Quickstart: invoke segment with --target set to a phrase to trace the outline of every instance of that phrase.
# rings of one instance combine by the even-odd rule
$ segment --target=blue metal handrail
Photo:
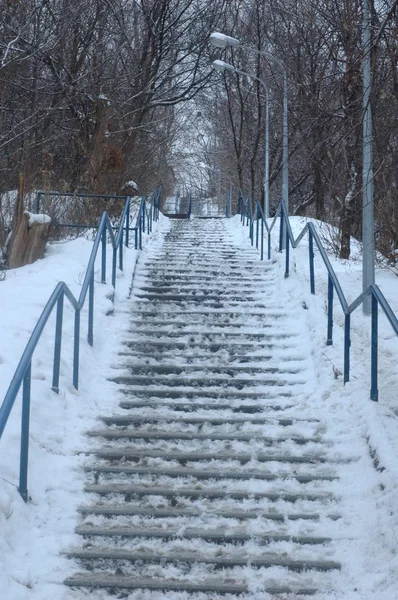
[[[268,235],[268,259],[270,259],[271,245],[271,232],[277,218],[280,214],[280,228],[279,251],[282,251],[283,222],[286,223],[285,233],[286,237],[285,270],[285,277],[289,277],[290,245],[295,250],[308,232],[309,243],[309,258],[310,288],[311,294],[315,294],[314,245],[314,241],[328,273],[328,305],[327,334],[326,345],[333,345],[333,297],[336,292],[344,317],[344,384],[350,380],[350,352],[351,340],[350,336],[351,322],[351,315],[363,302],[366,297],[371,296],[371,380],[370,399],[378,401],[378,308],[381,307],[394,332],[398,337],[398,319],[379,287],[374,284],[370,286],[363,292],[349,305],[339,281],[316,229],[312,223],[307,223],[298,236],[294,238],[286,208],[282,201],[279,205],[271,225],[269,227],[260,203],[256,203],[255,211],[255,220],[251,209],[251,201],[249,197],[245,203],[242,195],[239,205],[241,209],[241,222],[250,225],[249,236],[253,246],[253,228],[254,220],[257,222],[256,241],[256,246],[258,250],[259,228],[259,221],[261,221],[261,260],[263,260],[263,247],[264,227]]]
[[[123,244],[128,247],[129,239],[130,199],[127,197],[117,233],[115,237],[109,215],[104,211],[100,220],[81,290],[78,300],[64,282],[59,282],[47,302],[35,326],[23,353],[0,408],[0,438],[1,438],[21,387],[22,391],[21,439],[20,454],[19,492],[24,501],[28,500],[27,480],[28,476],[29,430],[30,413],[32,356],[50,316],[56,306],[55,342],[54,349],[52,390],[59,393],[59,384],[64,298],[66,297],[74,310],[73,375],[73,386],[78,389],[79,382],[80,318],[88,293],[88,343],[93,346],[94,334],[94,277],[95,261],[101,244],[101,282],[106,284],[106,250],[108,237],[112,246],[112,287],[116,286],[116,275],[117,255],[119,251],[119,269],[123,271]],[[152,219],[158,220],[161,189],[159,187],[152,196],[148,213],[150,224],[148,234],[152,229]],[[142,233],[145,229],[145,214],[146,198],[142,197],[139,208],[136,227],[140,235],[140,248],[142,240]]]

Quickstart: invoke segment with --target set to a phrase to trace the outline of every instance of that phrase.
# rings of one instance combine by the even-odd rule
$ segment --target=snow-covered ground
[[[137,255],[135,250],[127,249],[124,258],[124,273],[118,271],[114,304],[112,300],[113,289],[110,283],[100,284],[99,256],[95,289],[94,346],[90,347],[86,342],[87,326],[87,310],[83,310],[81,323],[80,368],[79,392],[74,389],[72,383],[72,357],[73,311],[66,300],[64,311],[64,334],[62,344],[60,390],[58,395],[51,390],[55,318],[50,320],[35,352],[32,363],[32,394],[28,486],[31,502],[25,505],[18,492],[21,398],[18,397],[0,443],[0,597],[9,600],[48,600],[61,599],[63,590],[59,583],[63,578],[68,561],[59,555],[61,548],[66,548],[72,539],[76,516],[76,506],[81,500],[84,473],[79,470],[81,459],[75,452],[85,447],[84,431],[93,427],[96,418],[108,400],[104,392],[106,368],[117,344],[117,331],[126,327],[125,301],[128,297]],[[79,294],[93,243],[81,238],[69,242],[53,243],[47,247],[45,258],[31,265],[7,271],[7,279],[0,283],[0,403],[4,397],[25,346],[41,312],[58,281],[65,281],[77,298]],[[143,243],[155,243],[160,234],[159,229],[168,227],[168,220],[162,217],[150,237],[143,236]],[[111,275],[111,249],[107,249],[107,281]]]
[[[66,303],[59,396],[51,391],[54,326],[50,322],[35,354],[33,364],[29,489],[31,503],[24,505],[17,492],[20,418],[20,397],[17,402],[0,444],[0,597],[12,600],[62,600],[68,593],[61,584],[68,571],[68,561],[58,553],[75,542],[76,507],[83,502],[84,473],[81,467],[84,459],[76,453],[86,447],[85,432],[94,427],[96,417],[105,410],[112,410],[113,403],[106,378],[115,359],[122,331],[128,327],[128,295],[136,257],[135,251],[128,250],[125,260],[125,273],[118,276],[114,305],[111,300],[112,287],[98,283],[95,290],[95,336],[93,349],[85,343],[86,315],[82,319],[81,372],[79,393],[72,387],[72,311]],[[398,600],[398,419],[394,413],[398,408],[397,339],[384,317],[380,314],[379,381],[380,402],[375,404],[369,400],[370,378],[370,318],[363,315],[360,308],[352,315],[351,382],[343,386],[343,314],[335,297],[334,346],[326,346],[326,326],[327,272],[318,253],[315,260],[316,296],[311,295],[309,289],[308,244],[306,239],[291,255],[291,276],[284,280],[284,256],[273,251],[273,260],[280,273],[278,282],[281,307],[290,304],[297,307],[297,322],[311,339],[311,345],[301,350],[314,358],[316,390],[309,390],[315,411],[321,411],[328,428],[327,434],[345,454],[359,459],[347,468],[342,483],[346,483],[343,504],[344,513],[341,554],[347,586],[335,595],[336,600]],[[23,349],[42,309],[58,281],[65,280],[75,295],[79,293],[92,244],[84,239],[49,246],[45,259],[29,266],[7,272],[7,279],[0,284],[0,402],[4,396]],[[361,293],[361,264],[357,244],[353,259],[344,262],[330,256],[349,303]],[[377,269],[376,280],[394,310],[398,314],[398,278],[388,270]],[[239,217],[234,217],[225,224],[239,246],[249,244],[247,228],[241,226]],[[155,247],[162,244],[162,232],[169,227],[168,219],[161,219],[158,229],[145,241]],[[296,236],[307,220],[292,218],[293,230]]]

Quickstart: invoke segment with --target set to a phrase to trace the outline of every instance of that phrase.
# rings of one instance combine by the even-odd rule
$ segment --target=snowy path
[[[101,417],[98,428],[88,433],[93,442],[86,468],[89,479],[86,488],[89,502],[80,507],[81,521],[76,532],[83,537],[81,547],[69,550],[79,572],[67,580],[72,587],[68,598],[84,598],[86,588],[98,599],[108,597],[108,593],[125,591],[130,599],[216,599],[221,593],[227,598],[296,598],[312,595],[318,599],[362,597],[348,594],[344,558],[356,534],[349,527],[348,503],[343,498],[356,461],[354,449],[338,445],[328,431],[323,413],[310,403],[318,383],[310,351],[311,343],[294,306],[282,308],[274,264],[261,262],[252,248],[238,249],[229,237],[223,220],[174,222],[159,254],[159,247],[147,247],[139,258],[131,302],[131,318],[121,355],[115,357],[114,380],[121,398],[119,412]]]

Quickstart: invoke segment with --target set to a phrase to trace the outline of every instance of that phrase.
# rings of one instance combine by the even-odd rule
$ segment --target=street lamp
[[[363,269],[362,273],[363,287],[363,292],[371,285],[375,283],[374,244],[374,223],[373,190],[372,143],[372,119],[370,99],[371,91],[370,34],[370,21],[369,0],[364,0],[363,13],[363,50],[364,54],[363,61],[363,109],[364,113],[363,122],[363,167],[362,171],[363,179],[363,206],[362,211],[363,215],[362,224],[363,260]],[[369,296],[363,301],[363,311],[366,315],[371,313],[371,297]]]
[[[282,171],[282,199],[288,215],[289,210],[288,167],[288,113],[287,90],[287,78],[286,71],[282,62],[277,58],[266,51],[260,51],[250,46],[242,45],[237,38],[231,37],[219,32],[213,32],[210,36],[210,41],[213,46],[220,48],[225,48],[230,47],[235,48],[239,47],[250,52],[258,54],[277,64],[281,69],[283,73],[283,148]],[[285,242],[285,235],[283,235],[283,245]]]
[[[263,87],[265,91],[266,102],[265,117],[266,126],[265,129],[265,160],[264,183],[264,212],[265,218],[269,218],[269,100],[268,87],[265,82],[256,76],[235,68],[233,65],[217,59],[213,64],[214,69],[221,72],[228,71],[244,75],[259,82]]]
[[[203,165],[205,168],[209,170],[217,173],[224,176],[225,177],[229,180],[229,196],[226,213],[226,216],[230,218],[232,210],[232,189],[234,185],[231,178],[225,172],[221,171],[221,169],[214,167],[209,166],[207,165]]]

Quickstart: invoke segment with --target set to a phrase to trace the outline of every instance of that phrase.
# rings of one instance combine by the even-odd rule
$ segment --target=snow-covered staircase
[[[80,508],[81,521],[76,532],[82,537],[81,546],[68,552],[80,571],[67,580],[79,599],[85,597],[83,589],[104,589],[102,597],[116,593],[117,597],[214,599],[224,593],[230,598],[265,598],[265,594],[291,598],[312,595],[319,598],[331,590],[340,565],[336,559],[339,513],[334,491],[340,457],[328,439],[322,422],[302,408],[313,366],[299,335],[298,316],[280,304],[274,290],[275,264],[260,262],[256,250],[237,248],[227,234],[223,220],[173,221],[163,245],[163,255],[148,248],[141,254],[134,283],[130,327],[115,369],[115,392],[119,387],[122,397],[118,414],[101,416],[97,430],[89,432],[94,447],[86,468],[88,503]]]

